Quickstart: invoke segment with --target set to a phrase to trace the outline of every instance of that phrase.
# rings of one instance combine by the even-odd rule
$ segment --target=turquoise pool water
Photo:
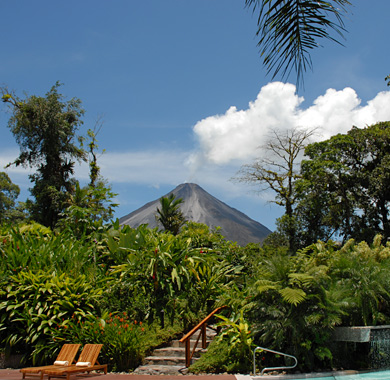
[[[316,380],[390,380],[390,369],[385,371],[372,372],[346,375],[338,375],[323,377],[314,377],[308,378],[308,377],[300,379],[293,379],[296,380],[307,380],[311,379]]]

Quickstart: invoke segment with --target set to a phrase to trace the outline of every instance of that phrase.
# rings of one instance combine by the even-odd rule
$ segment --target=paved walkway
[[[233,375],[180,375],[176,376],[162,375],[143,375],[123,374],[119,374],[109,373],[106,375],[96,374],[92,374],[84,376],[78,376],[78,379],[99,380],[182,380],[242,380],[237,378]],[[17,369],[13,370],[9,369],[0,369],[0,380],[22,380],[22,375]]]

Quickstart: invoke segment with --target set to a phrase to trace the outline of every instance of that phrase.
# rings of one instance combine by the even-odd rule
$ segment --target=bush
[[[233,314],[231,318],[227,318],[221,315],[217,315],[222,321],[217,323],[217,327],[222,327],[222,332],[214,339],[205,355],[204,355],[190,367],[190,371],[194,373],[208,372],[217,373],[221,372],[238,373],[249,373],[251,368],[252,360],[252,349],[254,348],[252,334],[247,323],[244,318],[242,310],[238,315]]]
[[[222,373],[227,372],[230,362],[231,358],[229,355],[229,344],[227,340],[219,340],[221,341],[213,340],[210,344],[206,353],[205,353],[196,361],[189,367],[189,371],[196,374],[205,373]]]
[[[144,339],[145,331],[142,321],[134,321],[129,319],[126,313],[115,315],[110,314],[105,318],[89,317],[81,321],[73,318],[66,327],[66,332],[67,340],[82,344],[93,343],[99,343],[103,344],[101,355],[102,361],[109,363],[111,370],[118,371],[127,371],[136,368],[140,363],[142,359],[142,340]]]
[[[69,231],[54,234],[50,229],[36,223],[29,225],[25,225],[8,229],[4,228],[0,231],[0,255],[2,259],[0,262],[0,278],[7,279],[8,276],[16,274],[21,271],[40,271],[60,273],[76,276],[80,274],[85,274],[91,281],[95,281],[106,272],[104,264],[100,261],[101,252],[99,251],[100,247],[96,242],[85,239],[78,239]]]
[[[66,328],[72,319],[80,320],[93,315],[95,302],[100,296],[101,290],[87,283],[85,276],[70,277],[64,274],[58,276],[40,271],[36,273],[26,271],[10,277],[7,283],[3,283],[0,293],[0,339],[8,351],[26,353],[26,359],[31,358],[34,364],[47,362],[64,342],[66,339],[61,336],[61,328]]]

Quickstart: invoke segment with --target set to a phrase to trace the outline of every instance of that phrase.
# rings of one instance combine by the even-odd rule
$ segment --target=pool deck
[[[128,374],[108,373],[107,375],[101,374],[78,375],[76,379],[102,380],[173,380],[218,380],[245,380],[243,379],[239,379],[234,375],[175,375],[138,375]],[[22,380],[22,375],[18,369],[0,369],[0,380]],[[26,375],[26,379],[39,379],[39,377],[27,377]],[[249,376],[245,377],[250,380]],[[75,375],[73,378],[75,379]]]
[[[98,373],[83,375],[73,376],[72,379],[109,380],[264,380],[268,379],[271,380],[316,379],[337,380],[342,377],[347,376],[344,378],[353,380],[357,379],[378,380],[390,380],[390,371],[364,371],[362,372],[351,370],[346,371],[341,371],[317,373],[312,373],[283,375],[265,374],[262,376],[220,374],[216,375],[211,374],[191,375],[141,375],[117,373],[109,373],[106,375]],[[22,380],[22,375],[18,369],[0,369],[0,380]],[[31,379],[39,379],[39,377],[26,377],[26,380]]]

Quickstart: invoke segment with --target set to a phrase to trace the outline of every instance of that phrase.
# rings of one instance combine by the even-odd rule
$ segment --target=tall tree
[[[161,208],[157,208],[158,215],[156,217],[157,221],[160,222],[166,231],[169,231],[176,235],[178,234],[181,227],[185,222],[185,219],[180,209],[180,205],[184,202],[182,198],[176,199],[174,194],[171,194],[166,197],[161,197],[160,202]]]
[[[269,73],[273,72],[272,78],[281,73],[283,78],[288,77],[292,70],[296,71],[298,85],[302,78],[302,74],[309,68],[313,68],[309,52],[320,45],[318,40],[327,39],[340,43],[330,32],[334,32],[343,38],[344,27],[343,18],[347,11],[347,7],[352,4],[347,0],[245,0],[245,5],[252,9],[254,13],[258,11],[258,26],[257,35],[260,39],[258,43],[263,62]]]
[[[61,215],[62,219],[59,221],[58,226],[64,228],[71,228],[78,237],[87,234],[91,234],[102,222],[106,222],[113,218],[115,207],[119,206],[112,199],[117,195],[113,192],[111,187],[101,175],[98,163],[98,151],[97,136],[102,126],[99,120],[92,131],[90,128],[87,133],[88,135],[87,149],[90,172],[90,183],[82,188],[76,181],[74,192],[68,194],[67,201],[67,207]]]
[[[362,129],[354,127],[346,134],[338,134],[328,140],[308,145],[305,153],[309,159],[302,161],[302,170],[303,180],[296,186],[299,190],[299,203],[300,217],[307,229],[310,228],[312,234],[311,239],[325,238],[328,232],[336,233],[345,239],[354,238],[358,240],[372,240],[375,235],[381,233],[386,239],[390,237],[390,122],[381,122]],[[315,225],[309,221],[316,221]]]
[[[235,179],[241,182],[257,185],[260,191],[272,190],[276,195],[275,200],[270,201],[285,208],[285,214],[280,224],[287,235],[289,241],[290,249],[295,250],[295,239],[296,229],[294,219],[294,207],[296,200],[295,182],[300,178],[300,172],[299,167],[300,161],[300,157],[314,132],[314,130],[306,130],[294,128],[286,131],[273,130],[270,137],[261,148],[262,152],[262,156],[250,164],[243,165]]]
[[[20,156],[9,165],[36,167],[36,172],[29,176],[34,185],[30,190],[35,199],[32,205],[31,213],[34,220],[47,226],[54,227],[63,209],[67,195],[74,187],[73,173],[75,160],[85,160],[85,152],[80,146],[76,132],[82,123],[81,118],[84,113],[80,100],[76,98],[66,101],[58,91],[61,83],[57,82],[44,97],[36,96],[28,96],[23,100],[3,89],[3,101],[8,104],[12,114],[9,120],[8,125],[20,147]]]

